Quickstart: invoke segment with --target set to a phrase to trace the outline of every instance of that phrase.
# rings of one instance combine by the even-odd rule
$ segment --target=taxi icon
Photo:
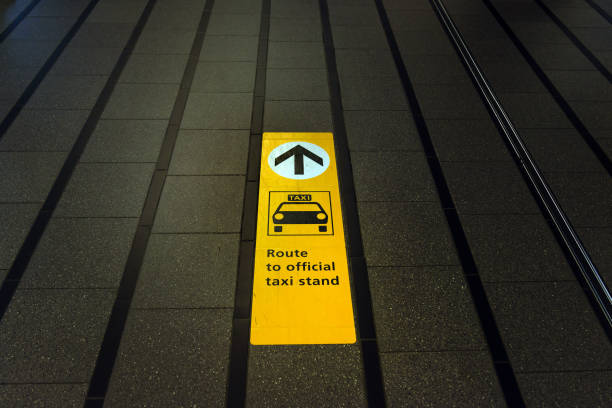
[[[318,227],[319,232],[327,232],[328,215],[319,203],[311,201],[307,202],[282,202],[273,214],[272,219],[274,224],[274,232],[283,232],[283,225],[308,224],[319,224]]]

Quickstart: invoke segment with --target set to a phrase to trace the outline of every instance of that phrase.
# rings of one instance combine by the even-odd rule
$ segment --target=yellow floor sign
[[[251,343],[255,345],[288,344],[327,344],[352,343],[356,340],[336,166],[333,137],[332,133],[264,133],[262,143],[262,162],[261,166],[251,328]]]

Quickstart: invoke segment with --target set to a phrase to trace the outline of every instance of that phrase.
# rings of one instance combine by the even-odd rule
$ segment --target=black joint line
[[[366,262],[363,258],[363,242],[361,234],[349,147],[344,119],[341,91],[335,53],[333,37],[327,0],[319,0],[319,4],[328,80],[336,156],[344,221],[347,233],[345,237],[350,259],[349,273],[354,291],[354,300],[358,332],[361,339],[360,344],[362,356],[367,399],[369,407],[382,407],[386,406],[380,358],[376,341],[376,335]]]
[[[251,307],[254,267],[256,228],[258,202],[261,147],[265,98],[265,91],[271,0],[262,0],[255,78],[248,152],[247,171],[245,181],[240,243],[234,305],[234,313],[229,364],[229,372],[226,395],[226,407],[244,407],[246,399],[248,367],[248,358],[250,342]]]

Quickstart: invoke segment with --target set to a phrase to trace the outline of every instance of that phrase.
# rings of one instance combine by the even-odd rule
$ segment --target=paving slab
[[[246,174],[246,168],[249,140],[249,130],[181,130],[178,135],[169,169],[169,175],[201,175]]]
[[[89,115],[89,111],[85,110],[31,110],[23,109],[4,135],[0,140],[0,151],[70,151]]]
[[[34,152],[0,152],[0,172],[3,176],[0,180],[0,202],[43,202],[46,198],[49,191],[53,183],[63,164],[66,154],[62,152],[46,152],[42,153]]]
[[[232,308],[234,304],[235,283],[238,260],[239,234],[153,234],[150,239],[132,304],[136,308],[190,308],[221,307]]]
[[[15,257],[24,241],[37,214],[40,206],[39,204],[10,204],[0,204],[0,269],[8,269],[11,267]]]
[[[509,62],[495,58],[479,58],[479,65],[495,92],[498,93],[506,92],[527,93],[546,92],[546,89],[540,80],[530,67],[521,60]]]
[[[137,223],[136,218],[104,219],[81,218],[71,219],[53,218],[48,225],[21,280],[21,288],[107,288],[118,287],[122,276],[131,246]]]
[[[102,114],[102,119],[169,119],[172,111],[179,86],[176,84],[131,84],[121,83],[116,85],[108,103]]]
[[[31,97],[26,106],[29,109],[82,109],[91,110],[95,103],[107,80],[106,76],[47,75],[43,81]]]
[[[503,161],[495,163],[487,162],[446,162],[441,164],[456,206],[460,214],[493,214],[508,213],[539,214],[539,209],[514,162]]]
[[[192,46],[193,40],[196,34],[195,30],[185,29],[175,29],[151,27],[147,27],[142,32],[134,49],[134,53],[165,54],[189,54]]]
[[[191,92],[189,96],[181,124],[181,128],[186,129],[250,129],[253,96],[249,93],[199,93]]]
[[[578,406],[601,407],[609,405],[609,396],[612,391],[612,371],[585,371],[579,372],[519,373],[517,379],[523,396],[528,406]]]
[[[572,31],[578,38],[582,42],[583,42],[588,49],[592,51],[608,51],[612,50],[612,40],[609,35],[609,28],[573,28]]]
[[[422,151],[422,147],[418,133],[410,112],[408,111],[344,111],[344,115],[347,132],[347,136],[349,147],[352,151],[398,151],[403,150]]]
[[[128,23],[135,23],[139,18],[146,3],[146,0],[132,0],[127,2],[102,2],[97,5],[87,19],[88,22],[105,22]]]
[[[265,94],[267,100],[329,100],[329,91],[327,79],[327,73],[325,70],[311,69],[268,69],[266,75],[266,89]]]
[[[269,42],[267,68],[305,68],[326,69],[323,45],[317,42],[301,43],[303,42]]]
[[[425,157],[422,152],[402,152],[351,152],[351,159],[357,200],[362,201],[421,201],[438,202],[436,188]],[[393,183],[388,182],[393,179]]]
[[[27,67],[9,67],[0,69],[0,76],[2,83],[2,87],[0,90],[0,99],[9,102],[16,102],[39,70],[37,68]]]
[[[266,101],[264,108],[264,131],[305,132],[321,132],[332,131],[333,128],[331,116],[331,108],[329,102],[325,101]]]
[[[85,22],[81,27],[70,43],[71,47],[113,48],[123,48],[125,45],[133,29],[133,24],[125,23],[95,23]]]
[[[69,17],[49,17],[27,16],[14,28],[10,35],[11,39],[22,39],[40,41],[54,41],[59,42],[69,30],[76,19]]]
[[[205,2],[197,1],[199,2],[188,2],[176,3],[164,2],[156,4],[147,21],[147,28],[154,29],[154,28],[180,30],[185,29],[197,30]]]
[[[369,266],[401,266],[424,265],[456,265],[458,261],[451,236],[438,203],[408,202],[359,202],[358,207],[366,261]]]
[[[372,267],[368,268],[379,351],[384,352],[415,351],[470,350],[486,350],[486,344],[469,290],[464,280],[463,273],[459,266],[431,267],[414,267],[392,268]]]
[[[187,61],[187,55],[167,54],[132,54],[127,64],[123,70],[118,82],[129,83],[167,83],[180,84]]]
[[[199,59],[201,61],[215,62],[226,61],[230,61],[243,62],[248,61],[255,62],[257,58],[257,50],[258,36],[206,36],[204,40]]]
[[[612,364],[612,347],[582,290],[577,282],[551,282],[547,283],[509,283],[485,284],[485,289],[512,364],[515,372],[534,371],[610,370]]]
[[[39,408],[43,407],[52,408],[78,408],[82,406],[87,392],[87,383],[79,384],[5,384],[0,386],[0,405],[8,407],[26,407]]]
[[[304,18],[310,18],[314,19],[319,18],[318,2],[311,0],[300,1],[298,0],[271,0],[271,11],[270,13],[271,17],[288,18],[295,18],[299,17]]]
[[[420,55],[404,59],[407,72],[411,80],[412,84],[452,84],[460,82],[468,82],[469,78],[459,60],[456,56],[444,55]]]
[[[562,172],[547,172],[545,177],[563,209],[575,227],[597,227],[612,226],[612,207],[609,202],[609,197],[612,197],[612,187],[609,176],[602,172],[584,172],[580,173]]]
[[[395,76],[397,72],[394,61],[389,51],[385,49],[336,49],[336,58],[338,73],[341,78],[354,76],[361,77]]]
[[[334,47],[338,49],[379,49],[388,50],[387,41],[384,32],[380,26],[376,25],[371,27],[356,26],[338,26],[332,27],[332,32],[334,43]]]
[[[539,168],[545,171],[604,171],[603,167],[596,157],[591,149],[587,146],[582,137],[575,129],[519,129],[519,133],[537,163]]]
[[[31,16],[78,16],[89,1],[86,0],[82,0],[67,2],[59,0],[47,0],[41,2],[35,6],[29,14]]]
[[[333,2],[329,4],[330,22],[332,27],[343,26],[357,26],[361,27],[378,25],[379,23],[377,11],[374,3],[363,3],[363,2],[355,4],[338,4]]]
[[[555,69],[564,70],[590,70],[594,68],[589,60],[582,54],[578,48],[573,45],[551,44],[528,44],[528,50],[537,62],[539,66],[545,70],[551,70]]]
[[[360,349],[358,345],[300,345],[296,346],[251,346],[249,353],[246,407],[285,406],[351,407],[366,407],[365,385],[362,378]]]
[[[222,2],[217,2],[214,6],[212,12],[215,13],[234,13],[255,14],[260,12],[261,8],[261,3],[248,0],[225,0]]]
[[[439,159],[444,162],[449,161],[465,162],[470,161],[511,161],[512,157],[505,145],[499,132],[490,120],[472,120],[468,119],[436,120],[426,120],[429,133]]]
[[[169,176],[166,180],[160,201],[153,229],[154,232],[178,233],[199,232],[239,232],[240,228],[244,187],[244,176]]]
[[[231,309],[177,310],[136,310],[132,309],[125,328],[105,402],[107,407],[146,406],[156,405],[163,406],[222,406],[226,397],[226,382],[229,360],[232,314]]]
[[[399,27],[393,30],[403,59],[408,60],[409,56],[418,55],[441,55],[456,56],[456,52],[452,46],[446,34],[441,30],[436,30],[432,31],[426,30],[420,30],[416,31],[410,30],[403,30]]]
[[[381,353],[381,361],[388,406],[392,407],[401,406],[425,406],[432,407],[443,406],[500,407],[505,406],[504,398],[501,389],[498,384],[491,358],[488,351],[446,351],[440,352]]]
[[[408,103],[398,78],[394,76],[392,77],[340,77],[340,85],[344,110],[408,110]]]
[[[4,67],[34,67],[40,69],[56,47],[57,43],[53,41],[43,41],[21,40],[7,39],[0,44],[0,64]]]
[[[583,122],[589,130],[594,129],[612,129],[612,118],[609,113],[612,108],[612,102],[582,101],[572,101],[571,106],[578,116]]]
[[[317,15],[317,18],[308,19],[304,18],[282,18],[270,17],[270,26],[269,37],[271,42],[321,42],[322,38],[321,29],[313,29],[313,27],[319,27],[320,23]]]
[[[255,81],[256,64],[253,62],[211,62],[207,63],[201,62],[197,65],[191,88],[191,92],[234,93],[246,93],[253,92]]]
[[[414,85],[415,92],[423,113],[424,118],[429,119],[485,119],[489,117],[487,112],[478,95],[470,83],[456,83],[454,84],[435,85],[429,84]]]
[[[51,75],[110,75],[121,53],[121,48],[91,48],[67,47],[48,73]]]
[[[154,168],[154,164],[136,163],[80,163],[76,168],[55,210],[54,215],[62,217],[139,217],[143,206]]]
[[[207,36],[224,35],[251,36],[256,36],[259,34],[260,26],[260,19],[257,15],[245,14],[237,14],[213,13],[210,18],[206,33]]]
[[[547,70],[546,74],[564,97],[568,101],[582,100],[608,102],[612,101],[612,88],[609,81],[598,71],[592,70]]]
[[[108,163],[131,162],[156,162],[168,122],[164,120],[100,120],[97,125],[81,157],[81,162],[104,162]]]
[[[5,383],[85,383],[89,382],[96,360],[100,345],[115,296],[115,290],[38,289],[34,290],[18,290],[12,300],[0,324],[0,340],[3,345],[3,351],[0,355],[0,382]]]
[[[575,280],[574,274],[546,221],[541,215],[495,214],[493,215],[461,215],[461,221],[482,279],[485,282]]]

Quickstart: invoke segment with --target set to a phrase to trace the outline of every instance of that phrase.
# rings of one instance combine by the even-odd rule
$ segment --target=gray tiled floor
[[[115,295],[115,290],[54,290],[19,290],[12,300],[7,312],[0,324],[0,340],[4,351],[0,355],[0,382],[5,383],[62,383],[88,382],[96,360],[100,341],[106,327],[106,323]]]
[[[155,219],[154,232],[239,232],[242,208],[242,199],[244,187],[244,177],[240,176],[169,176],[166,181]]]
[[[154,234],[150,240],[134,298],[134,308],[172,308],[233,307],[234,303],[235,282],[238,257],[238,248],[239,236],[235,234]]]
[[[11,151],[69,151],[72,147],[89,114],[88,110],[22,110],[5,135],[0,140],[0,150]]]
[[[450,405],[478,407],[504,406],[504,399],[493,373],[493,368],[488,351],[456,352],[445,351],[426,353],[385,353],[381,355],[383,374],[389,406],[402,406],[406,404],[417,406],[450,406]]]
[[[0,172],[3,176],[0,180],[0,202],[43,202],[45,199],[63,163],[66,153],[7,152],[0,152]]]
[[[0,405],[8,407],[37,407],[60,408],[78,408],[82,406],[87,390],[87,383],[80,384],[8,384],[0,386]]]
[[[73,288],[118,287],[136,228],[136,219],[90,219],[86,218],[68,219],[56,218],[51,220],[21,281],[21,288]]]
[[[185,406],[200,404],[204,406],[221,406],[225,400],[226,382],[229,356],[232,310],[209,309],[207,310],[132,310],[128,319],[109,389],[105,405],[111,407],[156,405],[167,406],[177,404]]]
[[[291,406],[296,401],[306,401],[313,406],[348,406],[361,407],[365,406],[365,392],[363,380],[359,374],[360,361],[359,348],[355,345],[329,345],[325,346],[265,346],[251,347],[249,354],[249,364],[246,406],[253,407],[276,405],[281,406]]]
[[[177,175],[245,174],[249,139],[249,132],[245,130],[180,130],[168,174]]]
[[[0,269],[6,269],[10,268],[18,251],[22,244],[39,209],[40,204],[0,204]]]
[[[80,162],[156,162],[161,145],[167,126],[167,120],[100,120],[89,141]]]
[[[137,164],[111,163],[107,164],[89,163],[83,163],[78,165],[61,199],[55,212],[55,216],[74,217],[139,217],[153,171],[153,164]]]
[[[483,335],[460,266],[450,267],[369,267],[369,277],[380,352],[459,350],[484,350],[486,347]]]

